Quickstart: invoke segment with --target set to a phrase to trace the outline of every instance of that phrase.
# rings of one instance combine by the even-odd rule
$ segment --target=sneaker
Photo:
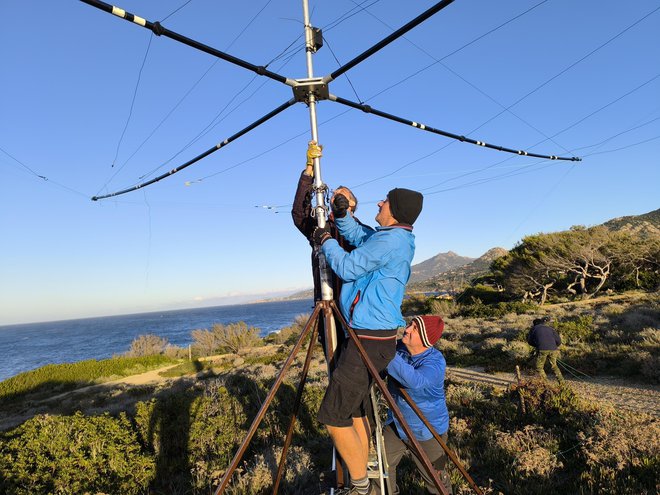
[[[375,486],[371,483],[370,482],[369,490],[366,495],[377,495],[378,493]],[[344,492],[347,495],[359,495],[357,488],[353,487],[351,487],[348,491]],[[334,492],[337,494],[337,491]]]

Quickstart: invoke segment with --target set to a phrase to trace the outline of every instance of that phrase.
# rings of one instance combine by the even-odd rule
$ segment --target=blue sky
[[[182,163],[228,137],[292,97],[290,88],[222,61],[76,1],[5,1],[1,3],[0,56],[0,229],[0,324],[213,305],[263,293],[310,287],[309,247],[291,223],[289,208],[309,137],[308,109],[301,103],[187,170],[137,192],[93,203],[90,196],[131,186],[156,168],[159,173]],[[325,101],[318,104],[323,177],[330,186],[356,186],[361,220],[373,224],[377,202],[394,186],[424,191],[425,208],[415,227],[417,263],[448,249],[475,258],[493,246],[512,247],[524,235],[600,223],[613,217],[644,213],[658,208],[660,137],[660,1],[640,0],[634,2],[550,0],[515,1],[459,0],[329,85],[332,93],[424,124],[504,146],[551,154],[586,156],[582,162],[542,162],[456,142]],[[203,0],[126,0],[116,5],[151,21],[162,20],[165,27],[261,66],[301,44],[301,1],[261,0],[231,3]],[[355,56],[435,3],[386,0],[312,2],[312,24],[324,28],[325,45],[314,58],[315,75],[328,74]],[[268,68],[293,79],[306,77],[305,57],[300,49],[274,61]]]

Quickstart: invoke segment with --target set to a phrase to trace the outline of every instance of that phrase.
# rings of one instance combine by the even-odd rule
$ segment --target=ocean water
[[[144,334],[154,334],[167,339],[170,344],[184,347],[192,342],[191,331],[197,329],[210,329],[214,323],[228,323],[243,321],[249,325],[260,329],[263,336],[287,326],[300,314],[311,313],[314,303],[310,300],[296,300],[237,305],[92,318],[20,325],[0,326],[0,382],[19,373],[47,365],[91,359],[105,359],[128,350],[134,338]]]

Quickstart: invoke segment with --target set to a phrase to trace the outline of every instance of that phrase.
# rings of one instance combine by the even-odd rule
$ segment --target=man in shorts
[[[343,282],[340,298],[340,309],[345,319],[356,332],[371,362],[379,372],[384,370],[395,355],[397,329],[406,325],[400,309],[415,249],[412,226],[422,210],[423,198],[419,192],[397,188],[390,191],[385,199],[378,203],[379,211],[375,218],[379,226],[375,230],[361,224],[348,214],[349,202],[345,196],[337,194],[332,202],[335,224],[340,233],[355,249],[348,253],[333,239],[329,229],[317,227],[312,236],[315,243],[321,249],[333,271]],[[352,487],[349,494],[366,495],[376,492],[371,488],[367,475],[367,464],[369,448],[369,428],[366,419],[366,405],[372,380],[352,339],[346,339],[335,370],[332,374],[317,419],[326,426],[337,450],[343,459],[350,474]]]

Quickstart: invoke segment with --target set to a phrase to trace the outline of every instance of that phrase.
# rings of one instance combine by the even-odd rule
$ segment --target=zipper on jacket
[[[350,307],[349,312],[349,325],[351,325],[352,327],[353,321],[353,316],[354,310],[356,306],[360,299],[361,291],[362,290],[358,290],[357,294]]]

